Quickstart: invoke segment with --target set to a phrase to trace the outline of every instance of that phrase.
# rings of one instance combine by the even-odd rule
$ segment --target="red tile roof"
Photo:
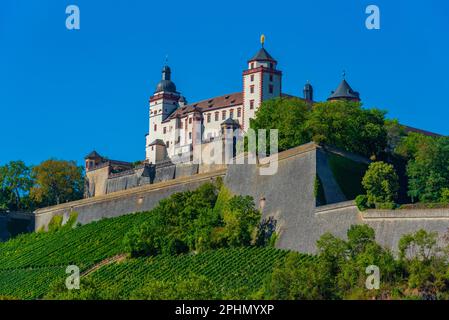
[[[168,117],[164,122],[172,119],[178,117],[183,117],[190,113],[194,111],[205,112],[223,108],[241,105],[243,104],[243,96],[242,92],[237,92],[204,100],[184,106],[179,108]]]

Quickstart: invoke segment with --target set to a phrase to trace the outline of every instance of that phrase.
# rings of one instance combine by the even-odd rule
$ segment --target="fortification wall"
[[[46,229],[52,218],[56,215],[63,216],[63,223],[68,220],[71,212],[78,212],[78,222],[84,224],[104,218],[108,218],[136,212],[141,212],[151,210],[157,205],[159,201],[169,196],[174,193],[195,189],[206,182],[215,180],[218,177],[224,176],[225,172],[224,170],[211,173],[199,175],[148,185],[93,198],[85,199],[56,206],[40,209],[35,212],[35,230]]]
[[[384,246],[395,249],[399,240],[404,234],[414,232],[422,228],[431,231],[436,231],[443,234],[449,226],[449,209],[405,210],[385,211],[371,210],[361,214],[351,200],[316,208],[315,190],[314,190],[316,175],[320,175],[325,191],[335,183],[329,174],[322,148],[313,144],[307,144],[302,146],[280,153],[277,160],[273,157],[264,159],[258,164],[232,164],[226,169],[139,187],[101,196],[38,210],[35,214],[35,229],[46,227],[54,215],[62,215],[65,222],[72,211],[79,212],[78,221],[83,224],[106,217],[112,217],[130,213],[150,210],[155,207],[160,200],[176,192],[195,189],[202,184],[220,177],[224,177],[224,182],[234,194],[253,196],[256,204],[262,211],[264,219],[272,216],[277,220],[278,238],[277,247],[311,253],[316,251],[316,242],[323,233],[328,232],[345,239],[347,231],[351,225],[366,223],[375,229],[378,241]],[[278,172],[272,175],[261,175],[261,169],[265,168],[270,160]],[[167,166],[167,174],[171,175],[171,166]],[[181,169],[188,171],[192,168],[187,168]]]

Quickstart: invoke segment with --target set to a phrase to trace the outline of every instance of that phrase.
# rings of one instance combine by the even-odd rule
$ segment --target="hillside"
[[[100,262],[124,252],[122,241],[124,234],[135,225],[143,223],[148,217],[150,213],[138,213],[99,221],[86,225],[44,233],[27,234],[0,244],[0,296],[24,299],[36,299],[44,297],[55,283],[63,284],[67,276],[65,270],[67,266],[73,264],[79,266],[82,273],[91,270],[82,280],[86,278],[96,283],[103,296],[112,296],[118,299],[128,299],[132,293],[153,280],[161,281],[180,278],[187,278],[193,275],[204,276],[214,284],[228,290],[244,290],[251,293],[258,290],[266,277],[270,274],[275,263],[283,260],[288,252],[272,248],[245,248],[213,250],[198,254],[188,254],[176,256],[162,256],[143,258],[127,258],[123,261],[104,265]],[[92,268],[98,264],[100,268]]]

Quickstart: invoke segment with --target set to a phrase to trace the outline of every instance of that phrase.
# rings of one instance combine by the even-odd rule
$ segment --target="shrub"
[[[367,203],[371,206],[377,203],[392,203],[397,199],[399,187],[399,179],[392,165],[382,162],[375,162],[370,164],[370,165],[362,180],[362,184],[367,193]]]
[[[447,204],[449,204],[449,188],[443,188],[441,191],[440,203],[441,202]]]
[[[368,209],[369,209],[368,202],[368,197],[365,195],[360,195],[356,197],[355,201],[356,205],[360,211],[364,211]]]
[[[62,226],[63,217],[59,215],[54,215],[56,216],[53,216],[48,226],[48,231],[50,232],[54,232],[60,230]]]

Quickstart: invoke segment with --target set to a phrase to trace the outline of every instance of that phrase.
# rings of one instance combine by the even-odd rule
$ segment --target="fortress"
[[[267,157],[258,158],[254,165],[246,161],[250,153],[237,153],[234,147],[232,155],[235,162],[228,164],[207,162],[195,163],[193,159],[196,153],[210,155],[212,146],[220,146],[227,138],[225,129],[236,130],[242,134],[249,129],[249,123],[264,100],[279,97],[293,97],[282,92],[282,72],[277,69],[277,62],[263,46],[248,62],[248,69],[243,72],[243,91],[212,98],[191,104],[180,94],[171,78],[171,70],[167,65],[163,68],[162,79],[157,85],[149,105],[149,132],[146,138],[146,159],[138,164],[107,159],[94,151],[86,156],[86,189],[85,199],[42,209],[35,211],[26,228],[30,231],[46,228],[54,215],[63,216],[63,224],[68,220],[71,212],[78,212],[78,223],[84,224],[104,218],[151,210],[163,199],[174,193],[194,189],[206,182],[221,178],[233,194],[251,195],[264,218],[273,217],[277,222],[276,226],[278,235],[277,247],[305,252],[314,252],[316,242],[323,233],[329,232],[343,238],[351,224],[367,224],[374,228],[378,242],[387,247],[395,249],[402,235],[422,229],[438,232],[441,236],[449,227],[449,209],[368,210],[360,213],[353,201],[357,194],[348,193],[341,178],[347,176],[361,176],[369,163],[369,159],[331,147],[310,143]],[[342,99],[360,101],[360,95],[343,79],[337,89],[330,95],[329,101]],[[313,105],[313,88],[308,82],[304,88],[304,96],[300,98]],[[259,171],[269,163],[275,163],[278,169],[275,175],[261,175]],[[408,126],[405,130],[434,135]],[[0,232],[8,221],[0,216]],[[24,220],[28,219],[18,214],[8,219]],[[346,163],[344,168],[337,168],[334,163]],[[231,141],[234,146],[241,136]],[[5,233],[0,233],[0,237],[5,238]]]
[[[307,82],[303,91],[303,97],[296,97],[282,92],[282,72],[277,68],[278,63],[264,47],[265,38],[262,34],[260,50],[247,62],[247,68],[242,75],[242,91],[224,95],[189,104],[186,99],[178,90],[172,79],[170,66],[165,65],[162,70],[162,77],[149,101],[149,131],[146,135],[146,159],[137,165],[126,162],[106,159],[94,150],[85,157],[86,178],[85,198],[93,197],[145,185],[224,168],[225,140],[232,140],[229,153],[236,157],[236,144],[249,129],[250,123],[263,101],[279,97],[301,99],[310,104],[314,103],[312,84]],[[359,94],[353,90],[344,78],[336,90],[331,92],[328,101],[341,100],[361,101]],[[232,138],[226,137],[226,132],[232,132]],[[217,153],[224,155],[217,158]]]

